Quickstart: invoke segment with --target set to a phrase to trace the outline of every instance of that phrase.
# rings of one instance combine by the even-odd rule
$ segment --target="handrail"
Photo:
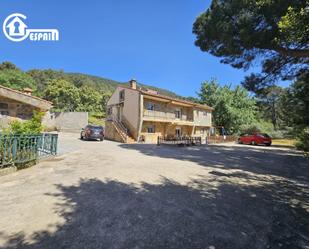
[[[112,114],[108,116],[112,118],[111,119],[118,127],[119,125],[119,128],[123,130],[128,137],[128,130],[124,125],[118,118],[116,115]]]

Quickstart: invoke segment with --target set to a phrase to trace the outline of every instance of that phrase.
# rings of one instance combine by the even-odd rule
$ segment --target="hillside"
[[[114,91],[117,86],[120,85],[128,85],[128,82],[121,82],[101,77],[97,76],[90,75],[78,73],[66,73],[64,74],[74,82],[76,78],[84,82],[84,85],[89,85],[94,87],[103,91]],[[147,88],[155,90],[164,95],[168,95],[168,96],[181,98],[180,96],[171,91],[164,89],[155,87],[148,84],[146,84],[138,82],[138,86]]]
[[[33,95],[46,99],[53,102],[54,110],[59,111],[86,111],[91,113],[91,115],[104,116],[106,103],[109,98],[117,86],[128,85],[128,82],[121,82],[101,77],[78,73],[65,72],[61,70],[45,69],[34,69],[27,71],[23,71],[11,62],[3,62],[0,66],[0,84],[17,90],[21,90],[26,87],[33,88]],[[159,88],[146,84],[138,82],[138,86],[152,89],[157,91],[161,94],[171,96],[171,97],[182,98],[171,91]]]

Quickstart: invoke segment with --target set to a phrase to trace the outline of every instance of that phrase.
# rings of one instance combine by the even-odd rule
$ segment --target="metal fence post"
[[[13,137],[12,144],[12,158],[13,162],[16,160],[17,156],[17,138],[15,137]]]

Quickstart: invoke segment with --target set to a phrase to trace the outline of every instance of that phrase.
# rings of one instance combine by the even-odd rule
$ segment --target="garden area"
[[[11,167],[15,167],[18,169],[33,165],[38,160],[44,157],[51,155],[57,155],[58,134],[43,133],[43,127],[41,121],[43,113],[34,113],[32,119],[22,122],[18,121],[14,121],[6,128],[0,134],[0,170],[4,168]]]

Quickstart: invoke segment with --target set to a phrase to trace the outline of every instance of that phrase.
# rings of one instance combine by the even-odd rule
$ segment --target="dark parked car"
[[[242,144],[247,144],[256,145],[263,144],[269,146],[271,145],[272,141],[271,137],[267,134],[263,133],[256,133],[252,134],[241,134],[238,140],[239,143]]]
[[[94,140],[100,139],[100,141],[103,141],[104,139],[104,128],[101,126],[91,125],[87,125],[86,127],[82,129],[80,137],[82,140],[87,139],[96,139]]]

